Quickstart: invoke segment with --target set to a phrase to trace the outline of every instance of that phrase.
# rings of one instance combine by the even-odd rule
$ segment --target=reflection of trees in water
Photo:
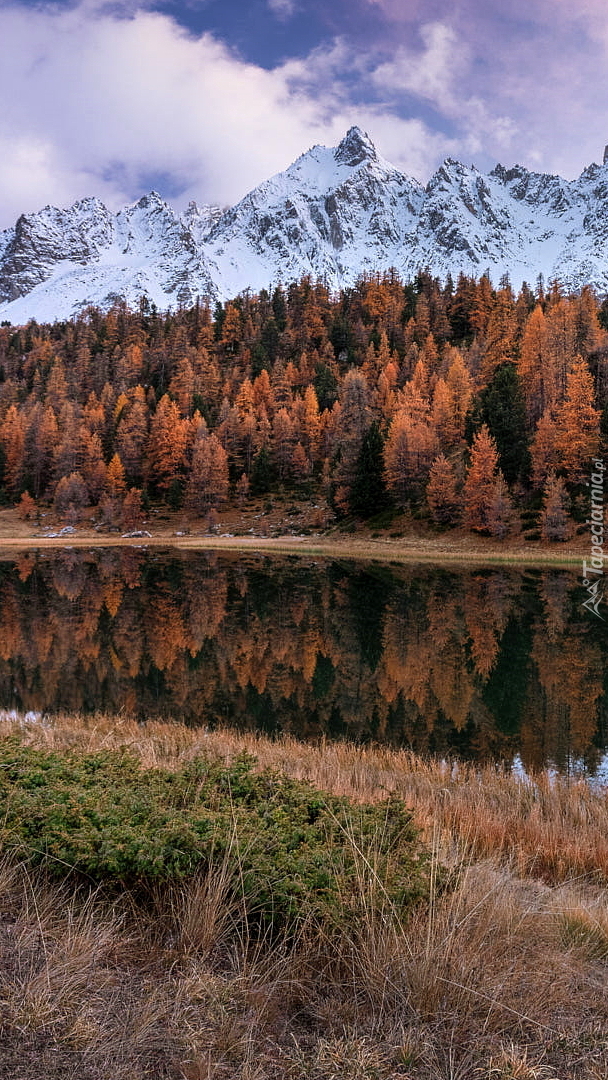
[[[605,729],[602,690],[606,639],[582,617],[573,576],[562,571],[487,570],[458,572],[310,562],[263,558],[223,559],[214,554],[150,554],[132,549],[71,551],[47,557],[29,554],[0,568],[0,704],[28,710],[128,711],[142,717],[172,716],[192,724],[217,723],[292,732],[308,739],[323,735],[383,740],[410,745],[421,753],[455,753],[479,759],[511,759],[518,752],[530,768],[552,760],[564,768],[573,754],[594,767],[601,749],[597,731]]]

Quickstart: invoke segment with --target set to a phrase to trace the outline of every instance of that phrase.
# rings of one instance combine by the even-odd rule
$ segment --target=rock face
[[[448,158],[425,187],[394,168],[378,154],[369,137],[355,126],[335,149],[316,145],[284,171],[260,185],[228,210],[192,204],[179,216],[154,192],[114,215],[96,198],[83,199],[65,211],[48,207],[35,214],[21,216],[14,227],[0,234],[0,319],[17,323],[68,318],[91,303],[104,307],[121,297],[134,306],[143,296],[162,310],[190,304],[199,296],[225,300],[246,289],[259,290],[307,276],[324,279],[333,290],[352,284],[361,273],[394,269],[407,280],[426,267],[436,276],[489,273],[495,282],[507,272],[514,285],[534,282],[540,272],[573,290],[589,283],[601,293],[608,293],[608,163],[589,166],[576,181],[499,165],[487,175]]]

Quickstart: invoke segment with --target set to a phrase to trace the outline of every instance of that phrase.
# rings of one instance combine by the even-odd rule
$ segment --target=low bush
[[[24,746],[13,736],[0,743],[1,848],[61,876],[71,872],[105,884],[131,887],[184,878],[227,859],[240,892],[247,920],[281,928],[300,918],[312,916],[327,924],[341,922],[373,907],[384,911],[390,903],[400,914],[428,893],[429,860],[420,843],[408,810],[399,799],[362,807],[345,798],[323,794],[309,784],[269,771],[254,771],[255,760],[246,754],[228,764],[198,757],[176,771],[143,768],[135,756],[119,751],[58,753]]]

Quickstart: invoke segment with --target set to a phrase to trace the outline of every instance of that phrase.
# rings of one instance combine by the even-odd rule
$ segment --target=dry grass
[[[260,760],[333,792],[369,801],[397,791],[413,808],[442,864],[451,866],[448,885],[404,926],[390,908],[328,938],[312,925],[302,927],[297,941],[248,941],[225,863],[185,886],[161,889],[144,910],[133,895],[111,902],[101,893],[57,885],[7,864],[0,868],[0,1075],[20,1080],[142,1080],[147,1076],[177,1080],[502,1080],[599,1080],[608,1076],[608,904],[604,884],[608,879],[606,800],[604,794],[538,777],[531,783],[495,772],[427,764],[408,754],[338,745],[317,747],[221,732],[204,734],[165,724],[139,726],[125,719],[59,719],[50,726],[0,723],[2,734],[18,725],[24,738],[38,745],[87,749],[128,745],[149,765],[174,765],[203,750],[227,759],[246,748]],[[363,911],[374,868],[362,857],[358,886]]]
[[[527,875],[553,884],[581,877],[608,884],[608,796],[585,783],[551,776],[546,771],[526,780],[494,767],[426,761],[409,752],[380,747],[360,747],[346,743],[307,744],[286,736],[277,742],[254,733],[190,729],[178,724],[151,722],[143,726],[125,717],[57,717],[51,725],[24,724],[0,713],[0,735],[18,730],[26,740],[43,747],[91,749],[126,747],[135,752],[147,766],[175,766],[203,752],[228,761],[244,750],[257,757],[260,767],[273,767],[297,779],[309,779],[317,788],[371,803],[395,792],[414,811],[418,825],[439,844],[443,859],[451,862],[470,852],[473,856],[498,858],[519,875]]]

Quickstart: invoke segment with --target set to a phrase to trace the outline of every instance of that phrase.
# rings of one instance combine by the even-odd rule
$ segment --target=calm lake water
[[[466,570],[315,560],[300,557],[232,556],[125,548],[29,553],[14,561],[0,561],[0,708],[46,714],[62,711],[127,713],[142,718],[169,718],[189,724],[292,733],[304,739],[347,738],[410,747],[420,753],[501,762],[532,769],[550,763],[562,771],[575,768],[597,776],[607,771],[608,719],[605,690],[608,625],[581,608],[584,592],[575,572],[527,568]]]

